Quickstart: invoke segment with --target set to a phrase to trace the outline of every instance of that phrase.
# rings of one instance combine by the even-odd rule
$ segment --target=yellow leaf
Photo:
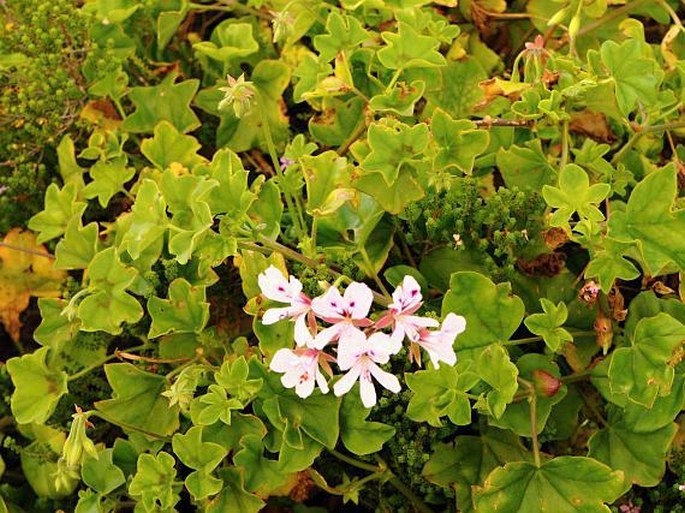
[[[20,318],[21,313],[28,307],[31,296],[38,297],[60,297],[60,284],[66,279],[66,274],[53,268],[53,258],[42,245],[36,243],[35,235],[28,231],[23,231],[19,228],[14,228],[8,232],[0,248],[0,321],[14,341],[18,341],[22,324]]]

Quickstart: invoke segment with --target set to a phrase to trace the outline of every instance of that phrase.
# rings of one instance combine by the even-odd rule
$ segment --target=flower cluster
[[[345,374],[333,384],[334,395],[340,396],[346,393],[359,381],[361,398],[365,407],[370,408],[376,403],[377,396],[373,380],[394,393],[400,392],[400,384],[396,376],[379,367],[388,363],[391,356],[399,352],[405,339],[409,340],[409,358],[421,366],[421,349],[425,350],[433,366],[437,368],[441,361],[451,366],[457,362],[453,346],[456,336],[465,330],[465,319],[450,312],[441,324],[437,320],[415,315],[423,303],[420,286],[412,276],[406,276],[392,294],[392,302],[375,322],[368,317],[374,299],[372,291],[364,283],[352,282],[341,295],[337,287],[332,286],[321,296],[311,299],[303,293],[301,282],[292,276],[286,278],[276,267],[272,266],[257,277],[263,295],[271,300],[288,306],[267,309],[261,321],[267,325],[286,319],[294,320],[294,337],[297,348],[277,350],[270,364],[270,369],[283,374],[281,381],[286,388],[294,388],[298,396],[305,398],[311,395],[316,385],[325,395],[329,390],[326,375],[333,377],[332,362]],[[335,348],[335,355],[328,352]]]

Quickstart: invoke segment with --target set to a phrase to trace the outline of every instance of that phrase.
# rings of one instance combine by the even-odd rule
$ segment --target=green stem
[[[386,298],[391,299],[391,296],[376,272],[375,271],[365,248],[363,246],[359,251],[361,255],[365,265],[367,267],[368,271],[372,278],[383,294]]]
[[[43,257],[51,259],[55,259],[55,256],[46,252],[43,252],[38,250],[17,246],[3,242],[0,242],[0,248],[4,247],[5,248],[24,253]]]
[[[287,208],[289,212],[300,241],[304,239],[304,221],[302,213],[295,205],[292,193],[285,179],[277,154],[271,131],[270,124],[265,112],[263,99],[261,93],[257,90],[257,101],[262,123],[262,128],[273,167],[278,177],[279,183],[283,190],[283,195],[286,201]]]
[[[398,68],[393,75],[389,84],[386,88],[385,90],[385,94],[389,94],[395,85],[399,78],[399,77],[403,71],[403,68]]]
[[[537,342],[544,340],[544,338],[540,336],[535,336],[524,338],[511,340],[504,342],[504,345],[511,346],[520,345]],[[582,336],[596,335],[596,332],[592,330],[581,330],[577,331],[571,331],[569,332],[573,337]]]
[[[92,371],[103,366],[105,364],[112,360],[118,358],[117,351],[116,351],[104,359],[96,363],[86,367],[82,369],[76,373],[68,376],[67,381],[68,382],[74,381],[86,375]],[[149,347],[149,344],[143,344],[126,350],[126,352],[132,352],[141,351]]]
[[[168,443],[171,443],[171,438],[151,432],[133,425],[126,424],[114,419],[106,414],[103,413],[97,410],[93,410],[91,413],[91,417],[96,417],[109,423],[120,427],[127,430],[134,431],[138,432],[147,436],[148,437],[164,441]]]
[[[539,468],[541,465],[540,449],[537,431],[537,397],[533,389],[530,396],[530,415],[531,429],[532,441],[535,464]]]
[[[653,125],[649,125],[642,127],[642,129],[634,133],[626,143],[613,157],[611,161],[612,165],[617,165],[623,157],[645,134],[652,133],[685,127],[685,121],[679,121],[675,122]]]
[[[568,162],[569,150],[569,120],[564,120],[562,127],[562,145],[561,152],[560,169],[562,169],[566,166]]]
[[[560,378],[560,381],[565,384],[568,384],[584,380],[591,376],[592,372],[592,369],[585,369],[587,370],[580,371]]]
[[[341,461],[360,469],[375,473],[379,472],[383,472],[386,470],[378,466],[372,465],[368,463],[360,461],[356,459],[346,455],[334,449],[326,449],[330,454]]]
[[[416,510],[420,513],[434,513],[420,498],[413,493],[411,489],[395,476],[394,475],[387,481],[411,502]]]

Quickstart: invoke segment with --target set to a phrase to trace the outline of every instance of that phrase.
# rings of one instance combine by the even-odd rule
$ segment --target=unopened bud
[[[540,369],[537,369],[532,372],[532,379],[537,393],[545,397],[552,397],[557,394],[563,383],[556,377],[544,370]]]
[[[609,318],[600,310],[594,324],[594,329],[597,335],[597,345],[602,348],[604,356],[606,355],[610,346],[611,346],[613,338],[613,327],[612,320]]]

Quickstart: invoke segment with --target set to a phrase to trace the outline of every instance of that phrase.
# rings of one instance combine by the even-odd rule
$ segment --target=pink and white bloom
[[[439,327],[439,322],[434,319],[413,315],[422,306],[422,297],[419,284],[412,276],[406,275],[402,282],[395,290],[392,295],[393,301],[389,306],[389,311],[378,320],[374,326],[378,329],[382,329],[389,326],[393,326],[392,336],[393,342],[402,342],[406,336],[410,341],[414,341],[418,340],[420,331],[430,327]]]
[[[279,269],[272,265],[258,276],[258,283],[262,293],[268,299],[290,305],[286,307],[271,308],[266,311],[262,318],[262,324],[270,325],[285,319],[291,319],[295,321],[295,338],[299,345],[304,345],[304,341],[312,337],[307,325],[307,315],[311,312],[312,302],[302,291],[302,284],[297,278],[290,276],[288,280]]]
[[[271,370],[280,373],[284,373],[280,380],[285,388],[294,388],[297,395],[302,398],[306,398],[312,394],[316,384],[324,395],[329,392],[329,388],[326,379],[319,366],[330,369],[328,362],[334,359],[330,356],[316,349],[304,348],[295,350],[281,349],[276,352],[269,366]]]
[[[401,343],[393,342],[388,334],[377,332],[367,338],[365,334],[358,330],[355,334],[340,339],[338,347],[337,363],[341,370],[348,371],[333,387],[335,396],[340,396],[348,392],[358,379],[360,383],[360,394],[364,407],[369,408],[376,404],[377,396],[372,377],[376,379],[383,387],[393,392],[398,393],[401,387],[397,377],[381,369],[378,364],[384,364],[388,363],[390,356],[397,353],[401,348]]]
[[[419,332],[419,336],[416,340],[412,342],[410,350],[410,357],[417,361],[420,366],[421,362],[421,356],[419,347],[424,349],[428,354],[432,365],[437,369],[441,360],[449,365],[453,365],[457,362],[457,357],[453,347],[454,341],[457,335],[465,331],[466,327],[466,319],[453,313],[448,313],[443,322],[440,330],[433,330],[423,329]]]
[[[332,325],[318,333],[315,340],[314,347],[320,349],[331,342],[349,337],[356,338],[359,334],[363,335],[359,327],[367,327],[373,323],[367,318],[373,299],[373,293],[366,284],[354,282],[346,288],[343,296],[336,287],[330,287],[323,295],[313,299],[311,305],[312,310],[317,317]]]

